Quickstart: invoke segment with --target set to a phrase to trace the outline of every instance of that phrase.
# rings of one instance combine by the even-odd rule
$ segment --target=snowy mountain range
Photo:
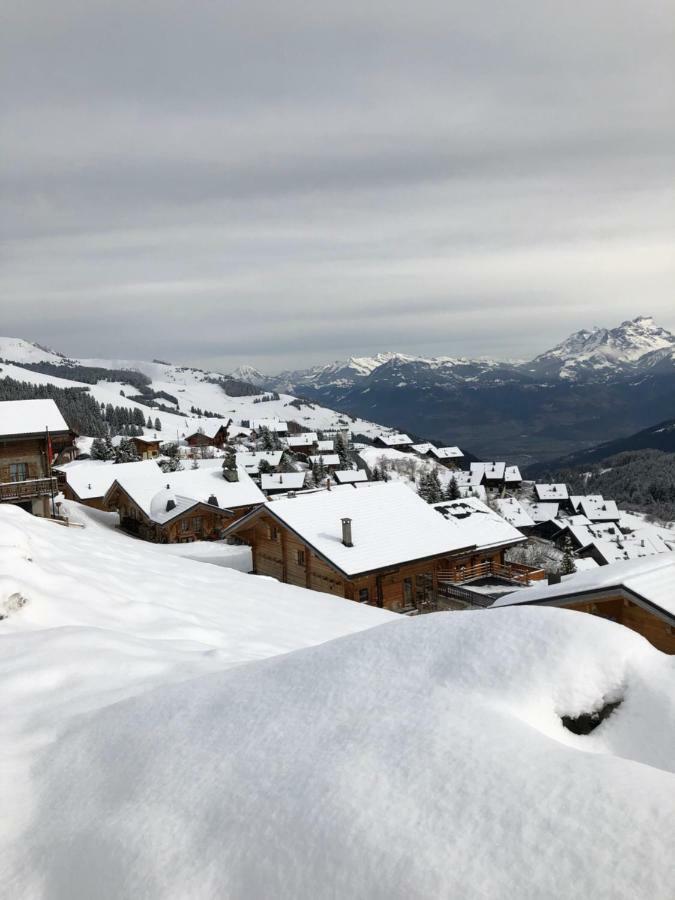
[[[523,465],[567,455],[612,438],[620,438],[675,415],[675,335],[644,315],[614,327],[578,331],[556,346],[527,362],[502,362],[483,358],[441,357],[429,358],[389,352],[370,357],[360,357],[267,377],[256,372],[257,383],[269,388],[295,394],[345,412],[369,418],[428,438],[463,446],[485,459],[508,458]]]
[[[675,335],[655,323],[652,317],[640,316],[611,329],[597,327],[576,332],[556,346],[525,363],[501,362],[485,358],[472,359],[460,357],[425,357],[387,351],[370,357],[352,357],[348,359],[268,376],[249,366],[241,366],[231,375],[254,384],[272,389],[302,392],[303,388],[317,388],[329,386],[347,388],[374,376],[379,380],[399,378],[411,382],[425,372],[445,382],[511,380],[533,376],[537,379],[606,380],[644,370],[675,370]]]

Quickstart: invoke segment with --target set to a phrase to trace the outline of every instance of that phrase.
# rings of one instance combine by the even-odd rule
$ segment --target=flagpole
[[[51,444],[48,427],[46,427],[46,440],[47,448],[46,452],[48,467],[48,475],[50,482],[51,508],[52,514],[52,518],[56,518],[55,508],[54,489],[52,471]]]

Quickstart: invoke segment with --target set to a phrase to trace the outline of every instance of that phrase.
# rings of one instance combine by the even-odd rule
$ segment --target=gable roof
[[[556,502],[541,502],[527,505],[528,511],[535,524],[546,522],[552,520],[557,519],[560,505]]]
[[[194,437],[199,434],[203,434],[206,437],[213,439],[221,429],[227,429],[227,420],[222,419],[222,420],[210,418],[204,421],[199,421],[196,428],[193,423],[191,423],[193,430],[187,433],[186,438]]]
[[[519,604],[548,605],[562,605],[579,602],[595,597],[601,599],[617,592],[623,593],[630,599],[675,625],[675,553],[671,552],[645,559],[616,562],[575,576],[559,584],[524,588],[495,601],[493,607]]]
[[[402,445],[408,446],[412,444],[411,438],[406,433],[392,433],[394,434],[377,435],[377,438],[387,446],[389,447],[404,446]]]
[[[507,466],[506,465],[505,470],[504,479],[506,483],[511,483],[518,482],[518,483],[522,481],[522,476],[520,472],[519,467],[515,465]]]
[[[273,468],[280,464],[283,453],[280,449],[279,451],[253,451],[255,452],[241,451],[236,453],[236,465],[243,468],[248,472],[258,473],[260,464],[263,460],[269,463]]]
[[[524,528],[531,527],[535,524],[533,519],[523,505],[516,498],[510,497],[497,499],[493,501],[500,515],[510,524],[516,528]]]
[[[266,498],[242,467],[238,469],[239,481],[231,482],[224,479],[220,467],[211,467],[163,473],[152,461],[147,461],[155,465],[156,473],[150,469],[141,469],[142,463],[132,464],[128,467],[120,465],[113,468],[124,469],[112,484],[110,490],[117,484],[133,500],[149,519],[160,524],[166,523],[195,505],[208,503],[210,496],[216,498],[218,508],[223,510],[265,503]],[[167,511],[168,501],[173,501],[175,507]],[[215,508],[216,504],[208,504]]]
[[[558,483],[560,484],[535,484],[534,489],[539,501],[554,501],[559,502],[566,501],[570,498],[566,484]]]
[[[86,460],[78,461],[59,467],[60,471],[64,472],[68,484],[81,500],[90,500],[96,498],[103,497],[115,480],[123,476],[133,468],[133,477],[146,478],[150,481],[158,474],[164,476],[155,460],[148,460],[116,464],[111,461]]]
[[[484,477],[491,480],[504,480],[506,465],[504,462],[472,462],[470,465],[471,472],[481,480]]]
[[[283,473],[271,473],[261,475],[261,487],[263,491],[278,490],[301,490],[304,486],[306,472],[285,472]]]
[[[314,432],[309,432],[296,435],[291,435],[286,438],[286,443],[289,448],[298,447],[310,446],[318,441],[318,435]]]
[[[276,419],[271,419],[254,419],[250,421],[250,428],[255,431],[262,429],[266,429],[272,432],[287,432],[288,427],[286,422]]]
[[[493,533],[490,528],[483,530],[454,519],[446,520],[402,482],[368,482],[357,490],[343,491],[338,489],[299,494],[296,498],[276,500],[230,526],[229,533],[234,532],[262,513],[273,515],[333,566],[349,578],[369,572],[390,568],[408,562],[441,556],[475,548],[478,541],[491,541]],[[347,547],[342,544],[341,518],[351,518],[354,547]]]
[[[431,445],[431,452],[435,457],[439,459],[462,458],[464,455],[460,448],[455,446],[449,447],[442,447],[438,448]]]
[[[37,434],[45,435],[47,428],[51,433],[66,432],[71,431],[53,399],[35,399],[33,400],[16,400],[0,402],[0,436]]]
[[[310,455],[308,458],[311,464],[318,464],[321,460],[325,466],[335,466],[340,465],[340,457],[336,454],[319,454],[317,455]]]
[[[445,501],[433,505],[434,509],[448,520],[460,523],[466,533],[476,545],[484,548],[497,545],[520,542],[524,540],[523,536],[514,526],[476,497],[468,497],[451,501]]]
[[[581,499],[578,506],[582,514],[593,522],[612,521],[619,521],[621,514],[615,501],[611,500],[605,500],[600,496],[589,496]]]
[[[333,473],[333,476],[339,484],[350,484],[358,482],[367,482],[368,480],[367,473],[361,469],[355,469],[353,470],[338,470]]]

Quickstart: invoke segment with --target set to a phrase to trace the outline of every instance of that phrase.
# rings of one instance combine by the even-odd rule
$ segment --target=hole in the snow
[[[593,731],[619,707],[622,702],[622,698],[617,700],[605,703],[600,709],[574,717],[568,716],[561,716],[562,725],[571,732],[578,735],[588,735]]]

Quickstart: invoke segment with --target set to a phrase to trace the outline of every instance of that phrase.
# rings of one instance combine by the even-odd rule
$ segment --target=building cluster
[[[497,461],[468,461],[458,447],[437,447],[430,443],[413,443],[406,434],[384,433],[368,446],[354,442],[349,432],[304,432],[275,419],[252,420],[238,425],[215,418],[173,445],[172,454],[156,435],[124,438],[133,442],[138,461],[89,460],[52,400],[0,402],[0,502],[16,503],[35,515],[60,517],[60,497],[115,514],[118,527],[138,538],[159,543],[225,540],[250,545],[253,574],[408,614],[515,602],[565,605],[628,622],[670,653],[675,611],[640,594],[635,581],[607,584],[596,573],[611,564],[657,560],[675,549],[673,535],[618,509],[614,502],[597,495],[573,496],[565,485],[524,483],[518,467]],[[412,471],[430,466],[453,482],[457,496],[426,503],[403,477],[391,477],[373,462],[378,459],[401,460]],[[519,558],[517,551],[532,545],[551,548],[571,560],[565,578],[547,586],[546,565]]]

